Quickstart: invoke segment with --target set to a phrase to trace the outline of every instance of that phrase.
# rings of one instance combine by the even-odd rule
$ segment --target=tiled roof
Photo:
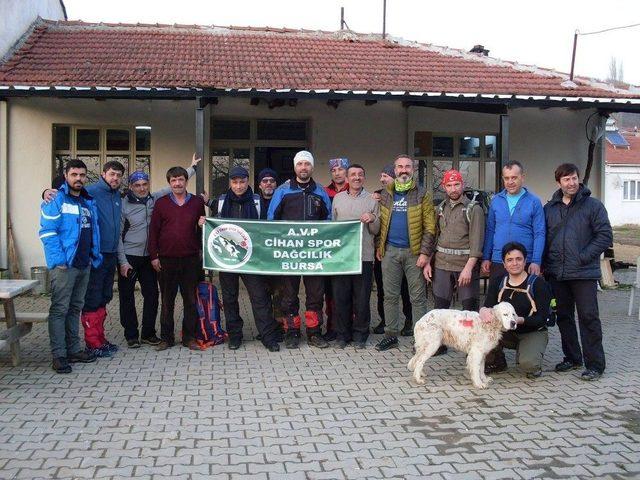
[[[640,137],[633,133],[622,133],[623,136],[629,144],[629,148],[614,148],[609,142],[605,142],[606,146],[605,160],[608,165],[640,165]]]
[[[569,83],[567,75],[452,49],[396,40],[382,41],[379,35],[363,35],[345,31],[327,32],[261,28],[102,24],[92,24],[74,21],[55,22],[42,20],[4,64],[0,65],[0,86],[137,87],[164,88],[338,90],[393,92],[422,92],[607,98],[640,98],[640,91],[619,90],[581,77]]]

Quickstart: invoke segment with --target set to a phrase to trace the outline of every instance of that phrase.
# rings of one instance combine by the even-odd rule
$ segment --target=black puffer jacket
[[[589,189],[581,184],[577,194],[568,206],[563,203],[561,190],[556,191],[549,202],[544,207],[547,230],[547,248],[544,263],[544,276],[560,280],[598,279],[601,277],[600,263],[599,259],[602,252],[612,245],[613,235],[607,212],[603,204],[598,200],[592,197]],[[571,215],[566,222],[562,223],[566,215]]]

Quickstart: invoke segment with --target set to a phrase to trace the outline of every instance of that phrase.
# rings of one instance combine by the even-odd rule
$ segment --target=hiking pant
[[[385,322],[384,305],[384,288],[382,274],[382,262],[375,259],[374,264],[374,275],[377,291],[377,311],[381,321]],[[401,287],[402,309],[404,315],[408,322],[412,323],[413,318],[412,315],[412,308],[409,296],[408,286],[406,276],[403,276]]]
[[[384,307],[386,323],[384,332],[388,336],[397,336],[402,327],[399,317],[399,302],[401,293],[402,276],[406,276],[412,307],[412,318],[414,322],[420,320],[427,312],[427,304],[425,282],[422,269],[416,266],[418,255],[413,254],[409,248],[397,248],[387,243],[385,255],[382,260],[382,269],[384,288]]]
[[[92,267],[90,271],[89,281],[86,292],[84,303],[83,312],[92,312],[106,306],[113,299],[113,290],[114,278],[117,266],[117,253],[106,253],[102,252],[103,262],[96,268]]]
[[[324,278],[320,276],[283,276],[282,279],[283,284],[282,311],[286,319],[294,318],[298,320],[293,324],[293,328],[300,329],[300,321],[299,314],[300,304],[298,295],[301,277],[304,283],[306,296],[306,300],[305,305],[307,313],[314,312],[316,318],[307,322],[307,335],[321,334],[322,324],[322,311],[324,292]]]
[[[550,281],[557,304],[557,323],[560,333],[564,359],[576,364],[584,363],[586,368],[600,373],[604,372],[606,364],[602,341],[602,332],[597,297],[597,280],[573,280],[561,281],[550,279]],[[580,333],[580,342],[578,338],[575,317],[575,310],[577,310]]]
[[[479,289],[480,285],[479,274],[479,264],[473,270],[471,281],[468,285],[461,287],[458,284],[459,272],[450,271],[437,268],[434,268],[433,273],[432,285],[435,303],[434,308],[439,309],[446,309],[450,308],[454,293],[456,290],[459,302],[460,301],[464,310],[473,311],[477,311],[479,302]]]
[[[141,338],[148,338],[156,335],[155,326],[159,302],[158,296],[159,292],[157,274],[151,265],[150,256],[140,256],[126,255],[127,261],[133,268],[137,275],[136,279],[130,279],[119,274],[118,278],[120,322],[124,329],[124,335],[126,340],[138,339],[139,335],[138,328],[138,319],[135,302],[135,287],[136,281],[140,282],[143,304]]]
[[[55,268],[50,271],[51,285],[51,302],[48,319],[48,327],[51,351],[54,358],[63,357],[77,353],[81,350],[79,335],[80,314],[83,306],[91,268],[78,269],[70,267],[65,269]]]
[[[271,298],[266,283],[266,279],[259,275],[219,272],[219,278],[226,322],[226,329],[230,338],[243,338],[243,320],[240,315],[238,298],[239,294],[239,281],[241,277],[248,293],[255,323],[261,337],[262,343],[266,346],[277,341],[277,324],[273,316]]]
[[[160,257],[161,270],[158,276],[162,303],[161,312],[161,339],[171,345],[175,343],[174,328],[174,318],[175,300],[179,287],[183,302],[184,314],[182,326],[182,338],[183,342],[194,340],[197,319],[196,298],[196,291],[201,269],[201,265],[199,255],[179,258]]]
[[[508,331],[504,333],[497,347],[490,351],[485,360],[485,365],[496,364],[506,364],[506,359],[502,348],[516,349],[516,362],[522,370],[528,373],[536,372],[541,370],[543,358],[548,342],[548,333],[546,329],[545,330],[523,333],[519,333],[515,331]]]
[[[333,295],[335,302],[334,314],[336,321],[336,332],[338,340],[364,342],[368,339],[371,316],[370,311],[370,302],[373,268],[373,262],[362,262],[362,273],[358,275],[341,275],[332,277]]]

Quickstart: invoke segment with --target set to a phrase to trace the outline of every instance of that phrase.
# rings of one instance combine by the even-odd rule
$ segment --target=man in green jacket
[[[380,208],[381,224],[380,235],[376,255],[382,264],[385,303],[384,308],[386,321],[385,336],[376,346],[376,350],[383,351],[398,346],[398,334],[401,328],[399,316],[399,302],[403,272],[407,279],[412,307],[413,320],[417,321],[427,313],[427,307],[423,269],[429,262],[434,249],[435,227],[435,213],[431,195],[417,185],[414,178],[413,160],[407,155],[399,155],[394,162],[394,172],[396,176],[394,182],[381,191]]]

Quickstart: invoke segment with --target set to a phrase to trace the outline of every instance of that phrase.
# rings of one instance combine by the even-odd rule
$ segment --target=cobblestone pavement
[[[640,478],[640,389],[639,324],[637,318],[626,317],[629,291],[607,291],[600,294],[608,366],[605,376],[596,384],[580,381],[578,372],[558,374],[551,371],[561,357],[557,329],[552,331],[543,378],[528,381],[513,365],[513,352],[508,352],[509,372],[494,375],[494,383],[485,391],[474,390],[464,372],[464,355],[457,352],[431,359],[425,368],[426,386],[412,384],[406,365],[411,353],[409,340],[404,338],[400,349],[379,353],[372,348],[378,336],[371,336],[367,350],[316,350],[304,345],[300,350],[269,353],[256,341],[248,341],[235,353],[221,345],[201,353],[178,347],[159,353],[145,347],[135,350],[122,349],[113,359],[101,359],[94,364],[75,365],[72,375],[57,375],[51,370],[46,325],[37,325],[22,343],[23,363],[17,369],[11,366],[7,349],[0,352],[0,478],[217,478],[297,479],[386,478]],[[110,307],[108,338],[123,346],[116,301]],[[49,302],[45,296],[20,299],[18,311],[46,311]],[[250,318],[245,294],[242,306],[245,318]],[[247,325],[246,338],[254,333]]]

